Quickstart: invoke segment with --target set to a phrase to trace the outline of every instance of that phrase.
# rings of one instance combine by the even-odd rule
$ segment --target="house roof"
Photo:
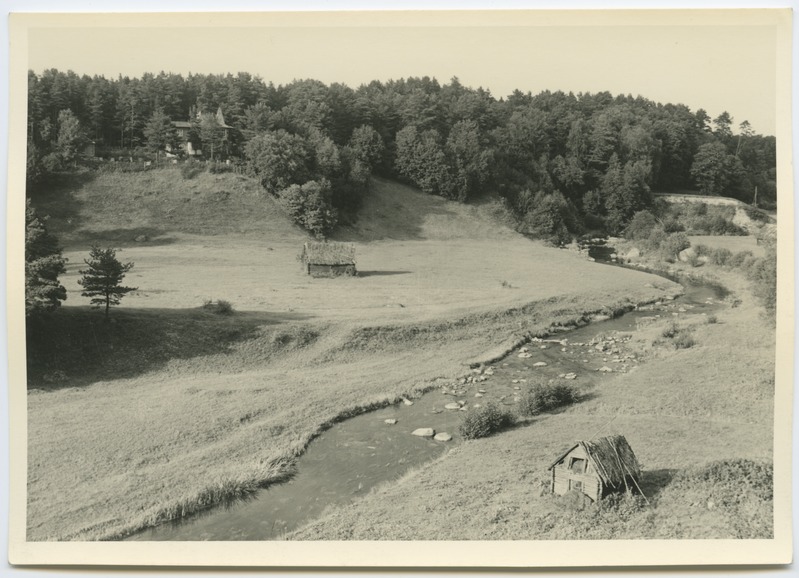
[[[301,257],[304,263],[319,265],[353,265],[355,262],[355,249],[353,245],[341,243],[319,242],[306,242]]]
[[[581,441],[572,446],[558,457],[547,469],[550,470],[577,447],[582,447],[598,475],[606,486],[616,486],[623,483],[627,475],[631,475],[636,478],[640,477],[640,467],[632,449],[624,436],[620,435],[615,435],[598,439],[594,441]]]
[[[231,129],[234,128],[230,126],[225,123],[225,120],[220,106],[217,111],[214,115],[219,126],[224,129]],[[172,125],[177,128],[192,128],[193,124],[191,121],[172,121]],[[197,112],[197,119],[201,119],[202,113]]]

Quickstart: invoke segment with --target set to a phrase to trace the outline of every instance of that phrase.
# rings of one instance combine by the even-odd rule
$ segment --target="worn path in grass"
[[[627,374],[613,374],[584,401],[558,414],[539,416],[510,431],[466,443],[429,466],[406,475],[400,482],[383,486],[353,505],[330,510],[327,515],[288,536],[300,540],[337,539],[550,539],[679,538],[684,539],[762,537],[771,536],[771,502],[762,503],[745,496],[747,479],[733,479],[733,487],[722,487],[722,480],[704,480],[676,487],[672,482],[685,472],[721,460],[749,459],[769,463],[772,455],[773,421],[774,332],[741,280],[719,271],[720,280],[734,288],[741,305],[720,311],[717,324],[695,318],[687,323],[676,317],[678,325],[690,326],[697,345],[676,351],[661,334],[671,319],[662,319],[638,330],[629,345],[644,362]],[[614,510],[604,516],[597,511],[574,512],[563,499],[547,494],[550,462],[578,440],[596,435],[625,434],[644,469],[643,486],[652,504],[635,511]],[[744,495],[741,505],[721,505]]]
[[[497,205],[465,206],[429,197],[394,183],[378,181],[357,226],[342,229],[338,239],[354,241],[362,278],[314,280],[304,276],[295,258],[305,238],[252,183],[232,175],[201,175],[186,183],[167,171],[135,176],[104,175],[70,192],[67,207],[54,194],[38,200],[66,245],[70,264],[64,283],[70,295],[60,317],[59,355],[69,356],[69,371],[59,373],[58,355],[46,360],[46,368],[33,368],[29,404],[28,536],[31,540],[111,538],[247,491],[287,473],[291,460],[326,422],[348,412],[408,395],[439,377],[454,377],[467,371],[468,364],[556,321],[566,322],[589,310],[659,298],[676,291],[674,284],[651,275],[590,263],[573,254],[529,241],[502,225]],[[137,263],[126,281],[140,289],[125,298],[111,325],[82,308],[76,270],[91,240],[123,247],[119,257]],[[238,313],[226,318],[197,309],[206,298],[230,300]],[[377,216],[387,205],[402,216],[389,228]]]

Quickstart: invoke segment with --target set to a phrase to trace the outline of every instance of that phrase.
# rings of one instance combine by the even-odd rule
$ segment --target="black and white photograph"
[[[790,102],[791,10],[325,12],[11,15],[7,289],[11,447],[11,563],[23,564],[518,566],[789,563],[791,556],[791,427],[793,332],[793,191]]]

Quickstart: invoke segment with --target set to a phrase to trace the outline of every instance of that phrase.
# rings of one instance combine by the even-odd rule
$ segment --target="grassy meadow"
[[[38,195],[33,200],[65,247],[69,270],[62,278],[69,298],[47,328],[31,326],[29,346],[28,449],[28,540],[90,540],[115,538],[160,521],[181,516],[281,479],[291,472],[293,460],[322,428],[341,417],[427,390],[437,378],[452,378],[467,373],[469,364],[498,355],[528,335],[580,317],[584,312],[654,300],[678,293],[680,287],[657,276],[590,263],[573,253],[546,247],[512,232],[497,202],[460,205],[387,181],[376,181],[356,224],[341,228],[335,239],[355,243],[359,277],[315,280],[305,276],[296,258],[307,236],[285,218],[276,205],[251,181],[239,175],[202,173],[189,180],[172,168],[135,174],[100,173]],[[78,272],[92,242],[120,248],[119,258],[137,263],[125,282],[138,287],[106,321],[79,295]],[[207,299],[231,301],[235,312],[222,316],[201,306]]]

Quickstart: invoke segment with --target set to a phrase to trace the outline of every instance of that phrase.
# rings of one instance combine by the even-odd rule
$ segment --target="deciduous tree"
[[[300,184],[309,180],[310,176],[309,164],[312,157],[312,152],[305,140],[301,136],[291,134],[282,129],[261,134],[252,139],[246,146],[246,154],[250,169],[259,179],[263,187],[270,193],[274,194],[294,184]]]
[[[85,142],[85,138],[79,121],[70,109],[59,111],[58,120],[57,150],[64,162],[72,162],[77,155],[81,147]]]

